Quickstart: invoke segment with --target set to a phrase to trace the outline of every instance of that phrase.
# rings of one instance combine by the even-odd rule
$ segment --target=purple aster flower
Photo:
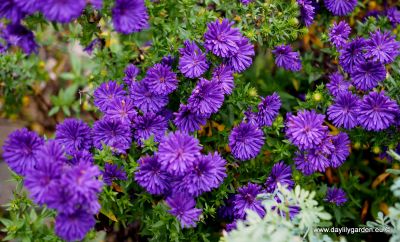
[[[334,203],[338,206],[340,206],[347,202],[346,193],[340,188],[330,187],[332,188],[328,188],[327,192],[326,197],[324,200],[330,203]]]
[[[99,87],[98,86],[94,92],[94,104],[103,112],[105,112],[111,105],[112,100],[125,97],[126,93],[122,86],[118,84],[114,81],[109,81],[104,83],[102,83]]]
[[[351,129],[358,125],[357,116],[359,115],[360,107],[360,102],[359,98],[355,95],[348,91],[343,91],[338,94],[334,99],[334,103],[328,108],[327,113],[329,120],[331,120],[335,126],[339,127],[343,127],[347,129]]]
[[[218,208],[217,215],[218,213],[218,217],[229,220],[233,220],[234,218],[234,194],[230,194],[227,199],[224,200],[224,205]]]
[[[313,2],[310,0],[297,0],[297,2],[300,8],[300,12],[302,20],[307,27],[311,25],[313,23],[315,15],[315,7],[313,6]]]
[[[197,113],[203,115],[209,115],[218,112],[223,103],[224,99],[224,95],[220,85],[215,81],[210,81],[201,77],[196,86],[193,90],[188,100],[188,107]]]
[[[358,114],[358,121],[361,126],[367,130],[372,130],[377,131],[382,130],[387,128],[391,125],[395,123],[396,116],[399,111],[399,107],[397,103],[393,100],[386,96],[384,92],[371,92],[367,95],[364,96],[360,106],[360,111]]]
[[[351,85],[351,83],[345,80],[343,76],[340,72],[336,72],[329,75],[329,79],[330,81],[326,86],[331,95],[336,96],[341,92],[344,91],[348,91]]]
[[[357,0],[324,0],[325,6],[327,9],[335,15],[338,16],[344,16],[350,13],[354,10],[357,5]]]
[[[351,74],[351,76],[354,86],[359,90],[366,91],[370,90],[378,85],[378,83],[386,79],[386,70],[384,65],[380,63],[376,63],[374,62],[368,61],[355,66],[354,70]]]
[[[127,149],[129,149],[131,145],[131,131],[129,125],[124,124],[120,120],[106,119],[102,119],[95,122],[93,126],[93,141],[96,148],[101,150],[103,148],[103,144],[109,146],[114,152],[119,153],[125,153]]]
[[[114,6],[112,10],[112,15],[113,23],[115,30],[121,33],[126,34],[130,34],[134,32],[138,32],[149,27],[149,22],[148,24],[149,16],[145,4],[145,0],[116,0]]]
[[[234,81],[233,72],[229,66],[225,64],[221,64],[221,65],[214,69],[213,72],[212,77],[212,81],[216,81],[220,86],[224,94],[230,95],[231,94],[234,87]]]
[[[78,210],[71,214],[59,213],[55,220],[55,232],[58,236],[64,240],[69,241],[79,241],[83,240],[85,236],[95,225],[96,221],[92,215],[83,210]]]
[[[259,127],[258,120],[258,116],[256,112],[253,112],[252,108],[250,107],[244,112],[244,116],[245,116],[243,120],[245,122],[253,125]]]
[[[164,136],[168,128],[168,123],[166,119],[162,116],[152,113],[147,113],[142,116],[137,116],[134,121],[133,123],[134,133],[134,139],[141,145],[142,145],[144,140],[146,140],[152,136],[153,134],[154,140],[154,141],[159,142]]]
[[[126,174],[123,168],[124,167],[120,168],[118,166],[114,164],[106,163],[104,169],[103,173],[102,171],[103,176],[103,180],[105,184],[110,185],[108,186],[112,185],[112,182],[116,180],[126,180],[127,178]]]
[[[246,217],[246,210],[251,210],[257,212],[257,213],[260,217],[264,217],[265,215],[265,211],[260,199],[258,201],[257,196],[262,193],[262,187],[259,185],[251,183],[246,184],[248,185],[238,188],[238,194],[235,195],[234,204],[234,208],[235,218],[240,219],[245,219]]]
[[[351,29],[349,25],[344,21],[340,21],[339,23],[334,23],[332,27],[330,28],[329,33],[329,40],[337,47],[335,48],[339,48],[345,44],[347,44],[346,43],[351,32]]]
[[[158,154],[159,160],[163,168],[165,168],[168,172],[172,174],[181,175],[185,173],[192,167],[200,153],[201,148],[198,140],[190,135],[178,131],[170,134],[163,139],[159,145]]]
[[[214,54],[221,57],[230,57],[237,53],[239,49],[238,43],[239,43],[241,38],[241,34],[237,28],[232,28],[234,21],[230,22],[227,18],[222,20],[217,20],[213,22],[207,24],[207,30],[204,35],[205,41],[204,45],[206,49],[210,51]]]
[[[193,132],[199,130],[202,126],[206,125],[207,120],[207,116],[205,115],[198,114],[183,104],[180,104],[180,108],[179,108],[178,112],[174,113],[175,117],[174,122],[178,129],[184,132],[189,132],[187,133]]]
[[[2,0],[0,3],[0,18],[6,18],[12,21],[12,23],[18,23],[21,19],[25,17],[26,13],[25,12],[21,10],[21,8],[17,6],[17,4],[16,0]]]
[[[199,219],[202,212],[202,210],[200,209],[195,208],[196,203],[194,199],[186,194],[182,193],[176,193],[166,199],[166,201],[167,205],[171,208],[168,212],[175,216],[181,224],[182,228],[185,228],[196,227],[196,223]]]
[[[161,64],[156,64],[148,70],[145,78],[141,81],[144,82],[148,85],[150,91],[155,94],[158,95],[167,95],[174,91],[177,88],[178,84],[178,80],[176,75],[172,70],[170,66],[166,66]]]
[[[116,119],[120,120],[121,122],[126,124],[128,125],[135,119],[137,115],[137,111],[135,109],[132,99],[125,97],[121,98],[116,98],[111,101],[109,107],[105,112],[105,118]]]
[[[61,143],[64,147],[66,152],[70,154],[78,150],[88,150],[92,147],[91,129],[86,123],[79,119],[69,118],[70,119],[65,119],[63,123],[57,125],[56,130],[55,139]]]
[[[138,67],[137,68],[134,64],[131,64],[127,65],[124,71],[125,77],[123,79],[127,86],[130,87],[136,80],[137,75],[141,72],[140,71]]]
[[[39,0],[14,0],[15,4],[20,10],[21,11],[26,13],[31,14],[39,10],[41,6],[41,1]]]
[[[280,162],[275,164],[272,168],[270,175],[267,179],[265,183],[266,189],[267,192],[272,193],[277,189],[278,185],[277,186],[278,183],[283,186],[286,186],[287,189],[292,189],[294,185],[294,181],[292,179],[292,174],[291,167],[287,165],[282,161]]]
[[[286,126],[286,134],[288,138],[291,142],[302,150],[314,148],[319,145],[326,136],[326,132],[328,129],[328,127],[323,125],[324,120],[325,116],[321,114],[317,114],[314,110],[303,110],[298,112],[297,116],[292,115],[287,117]]]
[[[241,37],[237,43],[238,49],[238,51],[227,59],[227,63],[232,69],[234,71],[239,73],[245,70],[252,65],[252,58],[255,54],[254,47],[247,38],[243,37]]]
[[[55,21],[63,23],[67,23],[73,20],[78,18],[82,13],[86,5],[86,0],[62,0],[64,1],[56,0],[41,0],[41,11],[46,18],[51,21]]]
[[[225,229],[228,233],[229,232],[236,229],[237,227],[237,222],[236,220],[228,224],[226,224]]]
[[[281,67],[287,70],[294,71],[300,71],[302,67],[300,56],[301,55],[297,52],[293,51],[291,46],[289,45],[282,45],[275,47],[275,48],[272,52],[275,56],[275,62],[278,67]]]
[[[341,132],[337,135],[332,137],[332,142],[334,146],[334,149],[331,155],[331,165],[334,169],[342,165],[350,154],[350,141],[348,135],[345,133]]]
[[[98,38],[96,38],[90,42],[83,50],[84,51],[89,55],[93,55],[92,54],[95,48],[101,47],[103,44],[102,39]]]
[[[330,165],[330,160],[329,160],[327,155],[328,155],[326,151],[322,151],[318,146],[317,148],[308,150],[308,151],[300,153],[296,152],[296,157],[294,158],[295,164],[297,169],[307,176],[313,174],[313,173],[318,171],[320,172],[324,172]],[[330,139],[326,139],[325,138],[326,142],[331,142],[326,144],[327,145],[333,146]]]
[[[261,101],[258,105],[257,122],[260,126],[271,126],[273,122],[277,116],[280,108],[281,106],[281,101],[279,96],[275,91],[273,94],[264,98],[261,97]]]
[[[160,63],[163,65],[169,66],[173,67],[172,66],[175,61],[177,59],[169,54],[166,56],[165,56],[162,58]]]
[[[339,50],[340,55],[339,58],[339,62],[340,64],[347,73],[352,73],[353,71],[355,66],[359,66],[361,64],[365,62],[365,59],[363,51],[366,42],[364,38],[359,37],[342,46],[342,49]]]
[[[103,6],[103,0],[89,0],[90,4],[94,6],[92,7],[94,7],[99,10],[101,10]]]
[[[386,15],[387,17],[393,26],[397,26],[395,25],[400,24],[400,11],[396,8],[398,7],[392,7],[388,9],[387,8]]]
[[[295,155],[296,155],[293,159],[295,163],[296,167],[296,169],[300,171],[305,175],[307,176],[313,174],[315,171],[313,165],[313,164],[310,160],[308,154],[307,154],[303,152],[296,152]]]
[[[9,46],[10,45],[16,46],[22,49],[25,54],[37,53],[38,46],[35,40],[35,37],[32,31],[29,30],[23,26],[18,23],[19,24],[9,24],[3,31],[2,36]]]
[[[181,55],[179,61],[179,69],[185,77],[190,78],[196,78],[201,76],[207,70],[209,66],[207,62],[206,55],[201,50],[195,43],[195,41],[191,42],[187,40],[184,43],[185,47],[180,49],[180,53]]]
[[[400,42],[396,41],[395,37],[389,32],[382,32],[378,30],[370,34],[370,38],[366,42],[365,51],[365,57],[384,64],[392,63],[400,53]]]
[[[261,149],[264,144],[264,138],[262,130],[256,126],[249,123],[242,123],[237,126],[233,128],[229,137],[229,146],[231,150],[233,156],[237,159],[242,161],[251,159],[256,157],[259,153]]]
[[[164,194],[170,190],[171,175],[164,170],[162,168],[157,156],[151,156],[145,155],[147,156],[142,157],[137,161],[138,165],[139,165],[135,174],[135,180],[138,184],[144,188],[151,194],[155,195],[159,195]]]
[[[80,151],[76,151],[71,154],[71,158],[66,162],[71,165],[76,165],[80,163],[86,163],[93,164],[94,162],[92,154],[88,151],[86,150],[82,150]]]
[[[43,139],[36,134],[35,132],[29,131],[25,128],[18,130],[11,133],[8,137],[3,146],[3,159],[14,172],[20,175],[26,175],[27,171],[35,167],[38,158],[37,154],[38,150],[44,143]]]
[[[133,82],[131,86],[130,87],[130,96],[133,100],[135,106],[145,113],[150,112],[158,112],[164,108],[168,103],[168,96],[164,95],[156,95],[151,92],[150,89],[146,83],[142,81],[143,82]]]

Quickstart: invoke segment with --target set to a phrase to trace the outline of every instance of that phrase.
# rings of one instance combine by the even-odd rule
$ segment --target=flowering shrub
[[[304,238],[311,241],[334,241],[342,239],[339,234],[313,232],[316,227],[366,226],[366,219],[379,219],[368,226],[397,226],[396,207],[386,208],[397,200],[396,186],[386,169],[397,170],[396,152],[400,150],[400,43],[398,39],[400,12],[392,2],[345,0],[329,1],[300,0],[236,1],[204,0],[151,1],[137,0],[5,0],[0,3],[0,30],[2,115],[10,119],[23,113],[26,97],[36,97],[45,113],[48,132],[33,126],[13,131],[4,142],[2,155],[18,184],[12,201],[7,205],[8,217],[0,219],[7,240],[39,241],[122,240],[126,239],[160,241],[276,241],[295,241]],[[378,235],[348,234],[348,240],[374,239]],[[399,234],[394,230],[392,241]]]

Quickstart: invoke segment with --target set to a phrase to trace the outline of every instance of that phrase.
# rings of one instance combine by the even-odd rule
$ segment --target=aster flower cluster
[[[96,223],[94,216],[101,209],[98,200],[98,195],[102,189],[102,181],[98,179],[101,173],[98,167],[93,164],[93,159],[88,150],[92,147],[91,128],[81,120],[68,119],[58,126],[55,139],[45,141],[35,133],[26,129],[17,130],[10,134],[3,147],[4,151],[3,158],[12,170],[23,177],[25,186],[29,193],[31,199],[39,205],[44,205],[57,211],[57,216],[55,220],[55,231],[58,236],[67,241],[82,240],[88,231],[92,229]]]

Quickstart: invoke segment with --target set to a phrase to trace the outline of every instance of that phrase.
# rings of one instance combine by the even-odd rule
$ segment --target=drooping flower
[[[128,98],[129,97],[126,97],[122,98],[116,98],[111,101],[109,107],[105,112],[105,118],[113,119],[117,119],[121,121],[123,123],[128,125],[135,119],[137,115],[137,111],[135,109],[132,99]]]
[[[301,150],[314,148],[319,145],[326,136],[326,132],[328,129],[328,127],[323,125],[324,120],[325,116],[321,114],[317,114],[314,110],[303,110],[298,112],[297,116],[292,115],[287,118],[286,125],[286,134],[289,140]]]
[[[331,150],[328,151],[330,152],[326,152],[326,150],[321,150],[318,146],[317,148],[311,149],[300,153],[296,152],[296,157],[294,158],[295,164],[297,169],[307,176],[312,174],[315,172],[324,172],[330,165],[329,154],[331,154]],[[325,145],[329,145],[331,149],[333,146],[331,142],[331,139],[324,139],[325,142],[330,142],[325,144],[321,144],[321,146]]]
[[[171,132],[163,139],[159,145],[158,153],[158,158],[163,168],[165,168],[168,172],[172,174],[181,175],[188,171],[192,166],[196,160],[200,153],[201,148],[197,139],[185,133],[178,132]]]
[[[275,58],[275,62],[277,66],[291,71],[300,71],[302,67],[300,56],[301,55],[297,52],[293,51],[291,46],[289,45],[279,45],[281,46],[276,46],[272,52],[274,54]]]
[[[297,0],[298,6],[299,4],[300,10],[301,18],[305,25],[306,26],[308,27],[313,23],[315,15],[315,8],[311,0]]]
[[[184,43],[185,47],[180,49],[179,67],[179,69],[185,77],[190,78],[196,78],[201,76],[208,69],[209,65],[207,62],[206,56],[197,45],[193,42],[186,40]]]
[[[250,43],[249,39],[244,37],[241,37],[237,42],[238,49],[237,52],[229,57],[228,58],[226,62],[232,69],[234,71],[239,73],[242,72],[252,65],[252,58],[255,54],[254,47],[254,45]]]
[[[172,66],[176,59],[175,57],[170,54],[167,54],[169,55],[163,57],[160,62],[162,65],[171,66]]]
[[[341,21],[338,23],[335,22],[329,31],[329,40],[337,47],[335,48],[339,48],[345,44],[346,44],[347,41],[350,34],[351,30],[350,26],[345,21]]]
[[[370,38],[366,42],[365,51],[365,57],[384,64],[392,63],[400,53],[400,42],[396,41],[395,37],[391,33],[387,31],[382,33],[380,30],[378,30],[370,34]]]
[[[239,49],[238,43],[241,37],[241,34],[237,28],[232,28],[234,22],[230,22],[227,18],[222,20],[217,20],[213,22],[207,24],[207,30],[204,36],[205,41],[204,45],[206,49],[210,51],[214,54],[221,57],[230,57],[237,53]]]
[[[150,112],[154,112],[156,113],[163,109],[168,103],[168,96],[164,95],[156,95],[151,92],[150,89],[146,83],[142,81],[143,82],[133,82],[131,86],[130,87],[130,96],[133,100],[135,106],[145,113]]]
[[[252,210],[256,212],[260,217],[264,217],[265,213],[264,207],[263,206],[260,199],[259,201],[256,196],[262,193],[262,187],[259,185],[251,183],[246,184],[248,185],[238,188],[238,192],[235,196],[234,201],[234,210],[235,218],[240,219],[245,219],[246,217],[246,210]]]
[[[99,10],[101,10],[103,6],[103,0],[89,0],[90,4],[94,6],[92,7],[94,7]]]
[[[262,130],[256,126],[249,123],[242,123],[232,129],[231,133],[229,137],[229,146],[231,150],[232,154],[235,158],[243,161],[251,159],[256,157],[260,153],[261,148],[264,144],[264,138]]]
[[[222,105],[224,100],[224,95],[219,84],[215,81],[209,81],[201,77],[196,86],[193,90],[188,100],[188,107],[197,113],[203,115],[209,115],[217,112]]]
[[[266,189],[267,192],[272,193],[277,189],[278,185],[278,183],[283,186],[286,186],[287,189],[291,189],[294,185],[294,181],[292,179],[292,172],[290,166],[286,165],[282,160],[281,162],[277,163],[273,166],[270,174],[267,179],[265,183]]]
[[[137,116],[134,121],[133,123],[134,133],[134,138],[140,145],[143,144],[143,141],[149,138],[153,135],[154,139],[155,142],[159,142],[164,136],[168,128],[168,124],[166,119],[163,117],[159,115],[152,113],[145,113],[147,114]]]
[[[280,108],[281,106],[281,101],[279,96],[275,91],[273,94],[264,98],[261,97],[261,101],[258,105],[257,122],[260,126],[271,126],[273,122],[277,116]]]
[[[85,52],[89,55],[93,55],[92,54],[96,47],[97,48],[101,47],[103,44],[102,40],[100,38],[96,38],[92,40],[83,50]]]
[[[334,99],[334,103],[328,108],[327,113],[329,120],[331,120],[335,126],[339,127],[343,127],[347,129],[351,129],[358,125],[357,116],[359,115],[360,107],[360,102],[359,98],[355,95],[348,91],[343,91],[338,94]]]
[[[103,173],[102,171],[104,184],[111,185],[113,181],[118,180],[126,180],[127,178],[126,173],[123,168],[119,168],[116,164],[106,163],[104,169]]]
[[[86,5],[86,0],[65,0],[61,1],[57,0],[41,0],[41,11],[46,18],[51,21],[55,21],[63,23],[67,23],[73,20],[78,18],[82,13]]]
[[[213,70],[212,77],[212,81],[216,81],[220,86],[225,95],[229,95],[231,94],[235,84],[234,83],[233,71],[232,70],[229,65],[224,64],[222,64]]]
[[[347,200],[346,193],[340,188],[330,187],[332,188],[328,188],[327,192],[326,197],[324,200],[330,203],[333,203],[337,205],[338,206],[340,206],[347,202]]]
[[[40,10],[41,6],[41,1],[39,0],[14,0],[16,7],[20,9],[20,11],[30,14],[31,14],[39,10]],[[6,0],[5,2],[7,2]]]
[[[78,210],[72,214],[60,213],[58,214],[55,220],[55,231],[58,236],[63,239],[67,241],[81,241],[90,230],[95,227],[96,221],[92,215],[83,210]]]
[[[21,25],[22,24],[16,23],[18,24],[9,24],[3,31],[2,35],[1,35],[7,43],[9,45],[16,46],[22,49],[25,54],[37,53],[38,46],[35,40],[35,36],[34,36],[33,32]]]
[[[156,64],[147,71],[145,79],[142,80],[142,82],[145,82],[149,88],[150,92],[151,92],[157,95],[167,95],[174,91],[177,88],[178,84],[178,80],[176,75],[172,70],[170,66],[166,66],[161,64]]]
[[[195,208],[196,203],[194,199],[191,197],[183,193],[176,193],[166,199],[166,201],[167,205],[171,208],[168,212],[175,216],[181,224],[181,227],[184,228],[196,227],[196,223],[199,219],[200,216],[203,210]]]
[[[122,86],[117,83],[117,82],[113,81],[109,81],[104,83],[102,83],[99,87],[98,86],[94,92],[94,104],[103,112],[104,112],[111,106],[111,102],[115,99],[121,98],[125,97],[126,93]]]
[[[94,146],[98,149],[102,149],[103,145],[104,144],[110,147],[114,152],[119,153],[125,153],[127,149],[129,149],[131,145],[131,131],[129,125],[127,125],[118,120],[103,118],[103,119],[96,121],[93,126],[93,138]]]
[[[19,7],[17,6],[16,1],[16,0],[2,0],[0,3],[0,18],[5,18],[9,19],[12,23],[16,23],[20,22],[21,19],[25,17],[26,13]]]
[[[365,59],[363,51],[364,48],[366,43],[365,39],[359,37],[351,41],[342,46],[342,49],[339,50],[340,55],[339,58],[339,62],[340,64],[347,73],[352,73],[354,69],[355,66],[359,66],[361,64],[365,62]]]
[[[395,26],[399,24],[400,24],[400,11],[396,8],[398,7],[392,7],[388,9],[387,8],[386,15],[387,17],[393,26]]]
[[[179,108],[178,112],[174,113],[175,116],[174,123],[178,128],[180,130],[184,132],[188,132],[188,133],[196,131],[200,129],[200,127],[205,125],[207,121],[207,116],[199,114],[198,114],[191,109],[186,106],[188,105],[180,104],[180,108]]]
[[[391,125],[394,124],[396,116],[399,111],[399,107],[397,103],[393,100],[386,96],[384,92],[371,92],[367,95],[364,96],[362,101],[360,105],[360,111],[358,114],[358,121],[361,126],[367,130],[379,131],[387,128]]]
[[[351,85],[351,83],[345,80],[343,76],[340,72],[337,72],[330,74],[329,77],[330,82],[326,84],[326,86],[331,95],[336,96],[341,92],[344,91],[348,91]]]
[[[68,118],[70,119],[65,119],[63,123],[57,125],[56,130],[55,139],[59,141],[64,147],[66,152],[69,154],[73,153],[74,151],[83,150],[89,150],[92,145],[91,128],[87,124],[81,120],[72,118]]]
[[[386,79],[386,70],[384,64],[369,61],[360,64],[355,67],[353,73],[352,71],[351,76],[354,86],[359,90],[366,91],[370,90],[378,85],[378,83]]]
[[[344,16],[354,11],[354,10],[357,5],[357,0],[324,0],[325,5],[327,9],[335,15],[340,16]]]
[[[252,108],[250,107],[244,112],[244,116],[245,116],[243,120],[245,122],[253,125],[259,127],[258,120],[258,116],[256,112],[253,112]]]
[[[115,30],[121,33],[126,34],[130,34],[134,32],[138,32],[149,27],[149,22],[148,24],[149,16],[145,4],[145,0],[116,0],[114,6],[112,10],[112,15],[113,23]]]
[[[166,193],[170,188],[171,177],[169,173],[162,168],[157,156],[149,156],[147,155],[142,157],[137,161],[138,165],[138,169],[135,173],[135,180],[138,184],[144,188],[151,194],[156,195],[160,195]]]
[[[334,149],[331,155],[331,167],[336,168],[342,165],[350,154],[350,141],[348,136],[346,133],[340,132],[340,133],[332,137],[332,142],[334,146]]]
[[[307,176],[313,174],[315,171],[312,163],[309,158],[309,157],[306,153],[302,152],[297,152],[296,151],[295,156],[293,159],[295,163],[296,167],[296,169],[300,171],[305,175]]]
[[[14,172],[20,175],[26,175],[27,171],[35,167],[38,158],[37,155],[38,150],[44,143],[43,139],[36,134],[35,132],[29,131],[25,128],[18,130],[11,133],[8,137],[3,146],[3,159]]]
[[[137,75],[141,72],[140,71],[138,67],[137,67],[133,64],[128,64],[125,69],[124,72],[125,75],[123,79],[127,86],[130,87],[136,80]]]

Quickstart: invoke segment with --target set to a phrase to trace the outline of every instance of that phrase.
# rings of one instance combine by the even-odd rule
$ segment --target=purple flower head
[[[235,218],[240,219],[245,219],[246,217],[246,210],[252,210],[256,212],[260,217],[264,217],[265,213],[265,211],[261,202],[262,201],[257,199],[257,196],[262,193],[262,187],[259,185],[251,183],[246,184],[248,185],[238,188],[238,192],[235,196],[234,201],[234,210]]]
[[[162,168],[157,156],[149,156],[145,155],[147,156],[141,157],[138,161],[138,169],[135,173],[135,181],[141,186],[147,190],[150,194],[157,195],[161,195],[166,193],[170,188],[171,176],[164,170]]]
[[[307,176],[313,174],[313,173],[318,171],[320,172],[324,172],[330,165],[330,159],[329,161],[327,152],[322,150],[318,147],[317,148],[308,150],[309,151],[298,153],[300,152],[296,152],[296,157],[294,158],[295,164],[297,169]],[[320,146],[327,145],[334,147],[333,146],[330,139],[326,139],[323,141],[327,142],[331,142],[330,143],[323,144]]]
[[[236,220],[230,223],[226,224],[225,229],[228,233],[229,232],[236,229],[237,227],[237,222]]]
[[[188,133],[196,131],[206,124],[207,120],[207,116],[205,115],[198,114],[191,109],[186,106],[187,105],[180,104],[180,107],[177,113],[174,113],[175,117],[174,122],[178,129],[184,132],[188,132]]]
[[[338,16],[344,16],[354,11],[354,10],[357,5],[357,0],[324,0],[325,6],[327,9],[335,15]]]
[[[137,143],[138,141],[138,144],[142,145],[144,140],[146,140],[151,137],[150,136],[154,135],[154,141],[158,142],[161,141],[165,134],[168,128],[168,123],[166,119],[162,116],[152,113],[147,113],[142,116],[137,116],[133,123],[134,133],[134,138]]]
[[[301,55],[297,52],[293,51],[291,46],[289,45],[282,45],[275,47],[275,49],[271,52],[274,54],[275,58],[275,62],[278,67],[281,67],[287,70],[294,71],[300,71],[302,67],[300,56]]]
[[[94,123],[93,130],[93,138],[94,146],[98,149],[102,149],[104,144],[110,147],[114,152],[119,153],[125,153],[127,149],[129,149],[131,145],[131,131],[129,125],[124,124],[119,120],[107,119],[103,119],[99,120]]]
[[[17,9],[18,7],[19,9],[19,10],[26,13],[31,14],[39,10],[41,6],[41,0],[14,0]],[[5,2],[7,2],[6,0]]]
[[[391,125],[395,123],[396,116],[399,111],[399,107],[397,103],[393,100],[386,96],[384,92],[371,92],[367,95],[364,96],[360,106],[360,111],[358,114],[358,121],[361,126],[367,130],[379,131],[387,128]]]
[[[227,59],[227,63],[232,69],[234,71],[239,73],[242,72],[252,65],[252,58],[255,54],[254,47],[254,45],[250,43],[249,39],[243,37],[242,36],[238,42],[237,41],[238,51]]]
[[[355,95],[348,91],[343,91],[338,94],[334,99],[334,103],[328,108],[327,113],[329,120],[331,120],[335,126],[344,128],[349,129],[353,128],[358,125],[357,116],[359,115],[360,107],[360,102],[359,98]]]
[[[196,227],[196,223],[199,219],[202,212],[202,210],[200,209],[195,208],[196,203],[194,199],[186,194],[182,193],[176,193],[166,199],[166,201],[167,205],[171,208],[168,212],[175,216],[181,224],[182,228],[185,228]]]
[[[334,146],[334,149],[331,155],[331,165],[334,169],[342,165],[350,154],[350,141],[348,135],[342,132],[337,135],[332,137],[332,142]]]
[[[277,189],[278,185],[277,186],[278,183],[283,186],[286,186],[287,189],[292,189],[294,185],[294,181],[292,179],[292,174],[291,167],[287,165],[282,161],[280,162],[275,164],[272,168],[270,175],[267,179],[265,183],[266,189],[267,192],[272,193]]]
[[[233,212],[234,204],[234,194],[230,194],[227,199],[224,200],[224,205],[220,206],[217,211],[218,217],[228,220],[233,220],[234,218],[234,210]]]
[[[280,108],[281,106],[281,101],[279,96],[275,91],[273,94],[264,98],[261,97],[261,101],[258,105],[257,122],[260,126],[271,126],[273,122],[277,116]]]
[[[365,59],[363,51],[366,42],[364,38],[359,37],[342,46],[342,49],[339,50],[340,55],[339,58],[339,62],[340,64],[347,73],[352,73],[353,71],[355,66],[359,66],[361,64],[365,62]]]
[[[239,49],[238,43],[239,43],[241,38],[241,34],[237,28],[232,28],[234,21],[230,22],[227,18],[222,20],[217,20],[213,22],[207,24],[207,30],[204,36],[205,41],[204,45],[206,49],[210,51],[214,54],[220,57],[230,57],[237,53]]]
[[[177,175],[182,175],[187,172],[190,168],[195,163],[196,159],[200,154],[201,147],[197,139],[185,133],[177,132],[170,133],[163,139],[159,145],[158,158],[163,168],[167,170],[169,173]]]
[[[313,23],[315,15],[315,7],[313,6],[313,2],[310,0],[297,0],[298,6],[299,4],[300,10],[301,18],[305,25],[306,26],[308,27],[309,26]]]
[[[366,91],[370,90],[378,85],[378,83],[386,79],[386,70],[384,65],[380,63],[377,63],[369,61],[360,64],[355,67],[353,73],[352,71],[351,76],[354,86],[359,90]]]
[[[237,159],[242,161],[251,159],[256,157],[259,153],[261,149],[264,144],[264,138],[263,131],[256,126],[249,123],[242,122],[237,126],[233,128],[229,137],[229,146],[231,150],[233,156]]]
[[[244,116],[243,122],[251,124],[255,126],[259,127],[258,121],[257,114],[255,111],[254,113],[251,107],[249,107],[244,113],[245,118]]]
[[[91,129],[86,123],[79,119],[69,118],[70,119],[65,119],[63,123],[57,125],[56,130],[55,139],[61,143],[64,147],[66,152],[69,154],[73,153],[74,151],[83,150],[88,150],[91,148],[92,144]]]
[[[2,0],[0,3],[0,18],[5,18],[9,19],[12,23],[18,23],[20,20],[24,18],[26,14],[25,12],[21,10],[21,8],[17,6],[17,1],[15,0]]]
[[[61,213],[60,212],[57,216],[55,220],[55,232],[58,236],[64,240],[69,241],[79,241],[83,240],[86,234],[95,226],[96,222],[92,214],[90,214],[83,210],[78,210],[71,214]]]
[[[172,66],[175,61],[177,59],[169,54],[166,56],[165,56],[162,58],[160,63],[163,65],[169,66],[173,67]]]
[[[250,4],[253,0],[240,0],[242,4],[246,5]]]
[[[325,116],[321,114],[317,114],[314,110],[303,110],[298,112],[297,116],[292,115],[287,117],[286,126],[286,134],[288,138],[291,142],[302,150],[314,148],[319,145],[326,136],[326,132],[328,129],[328,127],[323,125],[324,120]]]
[[[201,50],[195,43],[193,40],[193,42],[186,40],[184,43],[185,47],[180,49],[180,53],[181,55],[179,59],[179,69],[185,77],[190,78],[196,78],[201,76],[208,69],[209,65],[207,62],[206,55]]]
[[[86,5],[86,0],[61,0],[63,1],[57,0],[41,0],[41,11],[46,18],[51,21],[55,21],[63,23],[67,23],[73,20],[78,18],[82,13]]]
[[[123,79],[127,86],[129,87],[133,84],[132,83],[136,81],[136,78],[137,76],[140,72],[139,68],[137,67],[133,64],[128,64],[130,65],[127,65],[124,71],[125,77]]]
[[[130,87],[130,96],[133,100],[135,106],[145,113],[150,112],[158,112],[164,108],[168,103],[168,96],[164,95],[159,95],[153,94],[148,86],[148,84],[142,81],[143,82],[133,82],[131,86]]]
[[[103,179],[104,183],[108,185],[112,185],[112,182],[116,180],[126,180],[127,178],[126,174],[123,168],[124,167],[120,168],[118,166],[114,164],[106,163],[104,168],[103,175]]]
[[[99,87],[98,86],[94,92],[94,104],[103,112],[105,112],[110,106],[111,108],[111,102],[115,99],[121,98],[125,97],[126,93],[122,86],[118,84],[114,81],[110,81],[103,83],[102,83]]]
[[[146,82],[151,92],[157,95],[167,95],[174,91],[177,88],[178,84],[178,80],[176,75],[172,70],[170,66],[166,66],[161,64],[156,64],[148,70],[145,79],[142,80],[142,82]]]
[[[71,154],[71,158],[66,162],[71,165],[76,165],[80,163],[86,163],[93,164],[94,162],[92,154],[88,151],[86,150],[83,150],[79,151],[75,151],[75,152]]]
[[[220,85],[215,81],[209,81],[201,77],[196,86],[193,90],[188,100],[188,104],[187,106],[195,112],[202,115],[209,115],[218,111],[222,105],[224,100],[224,95]]]
[[[112,10],[112,15],[113,23],[115,30],[121,33],[126,34],[130,34],[134,32],[138,32],[149,27],[149,22],[148,24],[149,16],[145,4],[145,0],[116,0],[114,6]]]
[[[335,22],[329,31],[329,40],[337,47],[335,48],[339,48],[344,45],[345,45],[351,32],[351,27],[345,21],[341,21],[338,23]]]
[[[38,158],[37,154],[38,150],[44,143],[43,139],[36,134],[35,132],[29,131],[25,128],[18,130],[11,133],[8,137],[3,146],[3,159],[14,172],[20,175],[26,175],[27,171],[35,167]]]
[[[103,0],[89,0],[90,4],[94,6],[93,7],[99,10],[101,10],[103,6]]]
[[[135,109],[133,101],[129,98],[128,97],[124,97],[122,98],[116,98],[111,101],[109,107],[105,112],[105,118],[113,119],[117,119],[121,121],[123,123],[127,125],[128,125],[135,119],[137,115],[137,111]]]
[[[213,72],[212,77],[212,81],[213,81],[217,82],[220,86],[224,94],[230,95],[231,94],[234,87],[234,81],[233,72],[230,66],[229,66],[225,64],[221,64],[221,65],[214,69]]]
[[[10,45],[16,46],[22,49],[25,54],[37,53],[38,46],[35,40],[35,37],[32,31],[31,31],[18,23],[19,24],[9,24],[3,31],[2,36],[9,46]]]
[[[330,81],[326,86],[331,95],[336,96],[341,92],[344,91],[348,91],[351,85],[351,83],[345,80],[342,74],[339,73],[341,72],[336,72],[329,75],[329,79]]]
[[[330,203],[334,203],[338,206],[340,206],[347,202],[347,200],[346,193],[340,188],[330,187],[332,188],[328,188],[327,192],[326,197],[324,200]]]
[[[388,9],[387,8],[386,15],[387,17],[393,26],[395,26],[399,24],[400,24],[400,11],[396,8],[398,7],[392,7]]]
[[[37,152],[37,160],[38,164],[41,160],[45,159],[51,162],[57,163],[58,162],[64,163],[68,161],[66,159],[63,145],[58,141],[56,140],[48,140],[47,143],[40,147],[39,148]]]
[[[306,153],[302,152],[296,152],[295,155],[296,155],[293,159],[295,163],[296,167],[296,169],[300,171],[305,175],[307,176],[313,174],[315,171],[313,165],[310,160],[308,155]]]
[[[392,63],[400,53],[400,42],[396,41],[395,37],[389,32],[382,32],[379,30],[370,34],[370,39],[367,40],[365,48],[365,57],[384,64]]]
[[[89,55],[93,55],[92,54],[95,48],[101,47],[103,44],[101,39],[100,38],[96,38],[90,42],[83,50],[85,52]]]

